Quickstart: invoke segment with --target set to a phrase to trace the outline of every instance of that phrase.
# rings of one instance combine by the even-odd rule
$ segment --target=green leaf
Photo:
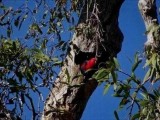
[[[148,94],[146,93],[140,93],[143,97],[146,101],[148,98]]]
[[[152,59],[151,57],[152,63],[152,67],[155,68],[156,68],[157,60],[157,55],[155,54],[154,53]]]
[[[92,77],[96,79],[97,80],[104,79],[108,78],[109,72],[107,69],[101,68],[103,69],[98,70]]]
[[[124,97],[121,101],[120,104],[120,108],[124,108],[122,107],[127,104],[127,103],[131,101],[127,100],[128,99]]]
[[[104,90],[103,94],[106,94],[108,91],[111,85],[112,84],[106,84]]]
[[[156,75],[156,70],[157,69],[153,68],[152,69],[150,77],[150,80],[153,81],[153,80]]]
[[[111,71],[112,78],[114,83],[117,83],[117,74],[113,71]]]
[[[124,96],[118,93],[116,93],[112,95],[114,96],[112,97],[124,97]]]
[[[43,34],[43,33],[38,24],[37,23],[33,23],[30,27],[31,30],[37,31],[41,34]]]
[[[62,26],[62,23],[61,22],[57,22],[57,26],[60,27]]]
[[[55,62],[59,61],[60,60],[56,57],[55,57],[51,59]]]
[[[118,62],[117,58],[114,57],[113,60],[116,68],[118,69],[120,66]]]
[[[37,53],[34,55],[34,57],[38,62],[43,62],[43,63],[47,61],[49,61],[49,57],[41,52]]]
[[[148,111],[149,109],[147,107],[145,107],[141,110],[141,114],[146,116],[148,115],[148,112],[150,112]],[[145,119],[148,120],[148,119]],[[148,103],[149,104],[149,103]],[[150,109],[151,110],[151,109]]]
[[[133,115],[131,119],[131,120],[135,120],[139,118],[140,118],[140,113],[136,113],[138,114]]]
[[[150,60],[146,60],[146,62],[144,66],[144,68],[148,66],[152,63],[152,59],[148,59]]]
[[[142,100],[141,99],[140,104],[142,107],[148,105],[149,103],[149,101],[147,100]]]
[[[114,90],[117,90],[118,85],[116,84],[118,83],[114,83],[113,86]]]
[[[160,97],[160,91],[158,90],[153,90],[153,92],[157,98]]]
[[[135,63],[134,64],[132,67],[132,72],[134,72],[139,65],[142,61],[143,60],[139,60]]]
[[[37,48],[33,48],[32,50],[31,48],[31,52],[33,52],[40,53],[41,51],[41,50]]]
[[[147,81],[149,78],[151,74],[151,70],[152,70],[150,67],[146,74],[143,80],[143,83]]]
[[[46,39],[44,39],[41,45],[41,49],[45,49],[47,45],[48,40]]]
[[[138,53],[135,54],[134,63],[132,67],[132,71],[133,73],[142,61],[140,58],[139,60]]]
[[[61,61],[58,61],[54,62],[54,65],[62,65],[64,63]]]
[[[120,120],[118,115],[117,111],[114,111],[114,113],[116,120]]]

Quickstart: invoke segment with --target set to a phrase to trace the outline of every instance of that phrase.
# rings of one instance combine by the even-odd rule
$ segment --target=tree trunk
[[[160,31],[159,33],[160,29],[160,25],[158,24],[157,11],[156,4],[156,0],[139,0],[138,6],[145,24],[147,37],[147,40],[145,44],[145,48],[147,57],[149,57],[151,52],[156,51],[157,53],[157,49],[159,52],[160,44]]]
[[[81,117],[86,105],[89,98],[97,86],[97,81],[91,77],[94,73],[100,66],[100,64],[106,61],[111,57],[116,56],[121,49],[122,39],[123,41],[123,36],[119,28],[118,23],[119,10],[124,0],[98,0],[92,3],[91,6],[87,5],[87,1],[85,4],[81,14],[79,22],[76,28],[75,34],[74,34],[70,44],[66,58],[64,62],[60,73],[58,77],[55,81],[51,92],[46,100],[44,109],[42,117],[42,120],[79,120]],[[87,59],[88,60],[92,58],[96,58],[97,60],[95,67],[91,70],[86,72],[79,68]]]
[[[145,24],[147,37],[147,40],[145,44],[145,51],[147,59],[150,59],[151,56],[156,53],[156,54],[160,55],[160,24],[159,26],[157,15],[156,0],[139,0],[138,6]],[[156,118],[154,119],[159,120],[160,118],[160,100],[159,98],[157,102],[156,100],[156,109],[155,107],[156,114]],[[160,75],[159,71],[156,71],[155,78],[154,80],[151,79],[152,84],[156,82],[157,79],[158,81],[160,77],[158,76]],[[151,65],[148,67],[152,67]],[[149,78],[148,80],[150,80]]]

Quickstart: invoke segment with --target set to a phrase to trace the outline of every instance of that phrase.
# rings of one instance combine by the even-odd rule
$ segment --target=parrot
[[[97,62],[97,58],[93,57],[95,58],[92,58],[88,60],[87,60],[80,65],[80,68],[83,73],[84,73],[88,70],[93,68],[96,64]]]

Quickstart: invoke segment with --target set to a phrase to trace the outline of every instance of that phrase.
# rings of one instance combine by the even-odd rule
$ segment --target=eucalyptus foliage
[[[13,6],[8,5],[9,1],[2,0],[0,3],[0,25],[1,29],[0,42],[0,98],[1,108],[7,109],[11,113],[13,113],[14,117],[18,119],[22,118],[22,115],[26,116],[23,112],[28,109],[28,112],[32,112],[33,119],[38,119],[41,114],[43,105],[44,101],[42,88],[46,88],[48,92],[52,86],[54,80],[57,76],[57,72],[63,63],[64,58],[67,51],[69,37],[65,38],[64,34],[65,30],[68,36],[71,36],[73,30],[76,23],[74,19],[78,18],[81,8],[81,3],[78,1],[64,1],[66,0],[58,1],[54,1],[36,0],[32,1],[28,0],[22,2],[18,2]],[[39,102],[35,104],[34,95],[38,97]],[[3,115],[0,116],[3,117]]]
[[[34,105],[33,97],[31,93],[37,94],[40,99],[40,104],[44,103],[42,92],[40,88],[43,87],[50,90],[54,80],[57,76],[57,68],[61,67],[67,51],[68,43],[69,38],[65,39],[63,35],[64,32],[69,32],[70,35],[75,26],[83,5],[83,1],[75,0],[68,1],[66,0],[56,0],[46,2],[45,0],[35,0],[33,1],[27,0],[21,5],[16,8],[12,6],[8,6],[6,0],[0,0],[0,28],[3,32],[0,37],[0,102],[0,108],[5,107],[17,118],[21,119],[26,106],[33,115],[33,119],[37,119],[41,114],[41,110]],[[120,98],[119,109],[125,108],[129,110],[128,114],[130,119],[134,120],[136,119],[145,120],[160,118],[160,87],[157,85],[151,89],[147,89],[157,82],[158,82],[160,74],[160,57],[159,53],[147,51],[146,53],[149,53],[149,57],[144,66],[148,70],[144,76],[144,79],[140,79],[135,73],[139,66],[143,64],[142,59],[139,58],[139,54],[135,54],[134,62],[129,73],[127,73],[120,69],[120,66],[116,58],[110,58],[110,60],[106,61],[105,66],[99,68],[92,77],[97,80],[100,84],[105,82],[104,94],[106,94],[109,88],[113,86],[114,92],[114,97]],[[156,29],[155,36],[159,41],[159,26],[150,28],[149,31]],[[119,74],[124,74],[127,78],[122,81],[119,77]],[[116,120],[120,119],[116,109],[114,112]],[[134,107],[138,108],[136,112],[133,112]],[[88,6],[93,1],[89,0]],[[25,33],[21,33],[22,30],[27,32]],[[12,107],[8,106],[12,104]]]

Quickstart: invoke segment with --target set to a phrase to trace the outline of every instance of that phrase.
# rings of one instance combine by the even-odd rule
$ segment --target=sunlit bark
[[[83,56],[93,57],[97,57],[98,60],[95,69],[98,69],[98,64],[106,61],[111,57],[116,56],[121,49],[122,39],[123,41],[123,36],[119,28],[118,23],[119,10],[124,0],[97,0],[97,2],[92,4],[88,9],[86,4],[83,9],[79,22],[77,26],[77,29],[70,43],[70,47],[68,51],[67,56],[60,73],[58,78],[54,82],[53,88],[46,100],[42,118],[42,120],[54,120],[52,119],[61,120],[76,120],[80,119],[84,110],[88,100],[91,95],[97,86],[97,81],[91,78],[92,75],[96,70],[91,71],[89,75],[83,75],[80,69],[80,64],[85,61],[87,57]],[[82,31],[89,25],[87,24],[91,24],[92,35],[88,36]]]
[[[152,33],[155,32],[154,28],[160,24],[158,24],[157,11],[156,4],[156,0],[139,0],[139,3],[138,4],[140,12],[144,21],[145,26],[146,28],[147,40],[145,44],[145,48],[151,51],[156,49],[159,48],[160,44],[159,40],[157,39],[160,39],[160,38],[155,38],[154,34]]]

